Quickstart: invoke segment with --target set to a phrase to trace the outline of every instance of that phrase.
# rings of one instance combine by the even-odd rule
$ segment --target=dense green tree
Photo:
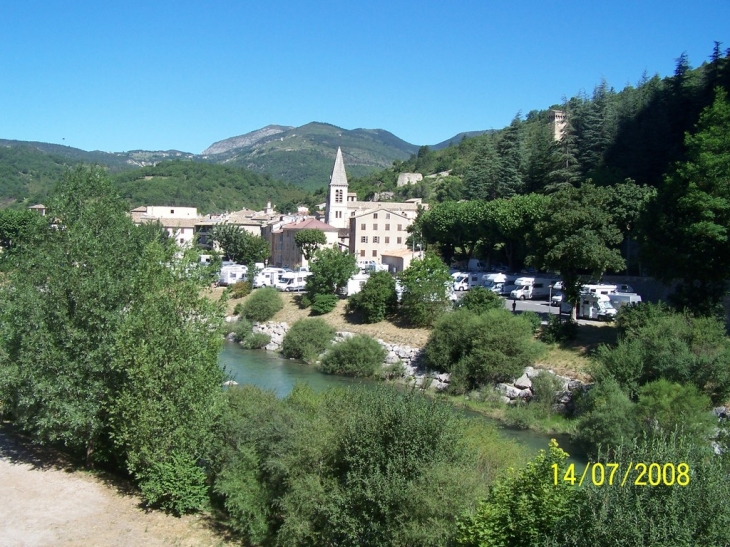
[[[550,213],[536,224],[531,245],[533,252],[529,259],[535,265],[555,271],[559,271],[563,279],[564,292],[567,302],[577,303],[581,286],[586,279],[599,279],[607,269],[620,270],[626,266],[616,246],[623,240],[621,234],[608,207],[612,195],[608,190],[596,187],[589,183],[584,183],[578,188],[568,185],[550,195]]]
[[[376,323],[382,321],[397,310],[396,280],[390,273],[381,271],[372,273],[359,292],[349,298],[347,308],[349,313],[360,313],[365,323]]]
[[[76,454],[83,455],[89,464],[110,456],[108,407],[119,386],[119,379],[109,368],[115,357],[115,335],[123,318],[121,310],[143,292],[143,286],[134,282],[145,246],[161,234],[152,227],[136,228],[126,214],[126,204],[115,196],[102,170],[80,167],[67,173],[49,203],[44,222],[35,225],[32,243],[14,256],[8,284],[2,288],[2,364],[0,368],[0,395],[8,415],[41,442],[60,441]]]
[[[35,211],[25,210],[3,209],[0,212],[0,245],[5,253],[17,246],[22,237],[29,237],[33,232],[31,225],[44,221]]]
[[[248,265],[263,261],[269,258],[271,250],[268,242],[260,236],[253,235],[240,226],[229,224],[224,224],[215,227],[213,231],[213,239],[219,244],[223,251],[226,258],[240,264]]]
[[[523,176],[523,156],[520,127],[521,122],[519,113],[506,128],[500,133],[500,137],[496,146],[496,150],[499,157],[499,162],[497,175],[499,182],[499,189],[496,197],[509,197],[522,192],[524,187]]]
[[[680,280],[681,284],[676,296],[678,305],[702,314],[714,313],[716,305],[726,293],[727,272],[730,267],[730,246],[728,242],[730,225],[730,135],[727,129],[730,125],[730,102],[725,91],[718,87],[714,103],[702,112],[694,134],[686,134],[685,141],[687,161],[678,164],[659,189],[658,194],[650,203],[644,229],[647,235],[643,251],[653,274],[663,281]]]
[[[294,240],[297,247],[306,260],[311,260],[315,252],[319,246],[325,245],[327,241],[325,233],[321,230],[317,229],[305,229],[297,231],[294,236]]]
[[[207,477],[199,462],[210,460],[216,425],[222,409],[221,385],[226,378],[217,363],[221,342],[216,333],[223,317],[221,307],[200,295],[201,282],[188,274],[199,258],[192,251],[179,263],[169,261],[170,255],[158,244],[146,247],[135,281],[145,290],[129,305],[116,335],[112,373],[119,376],[119,387],[109,404],[109,422],[116,453],[125,455],[125,467],[138,481],[147,502],[180,513],[198,509],[208,501]]]
[[[340,251],[336,247],[317,249],[309,266],[311,274],[307,279],[305,288],[308,299],[312,302],[317,295],[337,295],[342,288],[346,287],[349,279],[359,271],[354,255],[346,251]]]
[[[465,196],[471,200],[487,200],[494,199],[502,195],[499,178],[500,170],[500,160],[492,136],[482,139],[475,158],[464,175]]]
[[[466,309],[476,314],[480,314],[492,309],[504,309],[504,303],[503,299],[493,292],[481,287],[474,287],[464,294],[455,305],[458,308]]]
[[[425,241],[429,243],[439,242],[443,259],[448,263],[456,254],[460,258],[468,261],[471,257],[478,242],[487,236],[489,207],[487,203],[479,200],[457,202],[449,201],[437,204],[432,208],[421,213],[416,224]]]
[[[445,264],[436,256],[430,253],[426,253],[423,259],[414,259],[408,268],[399,275],[399,280],[402,286],[401,303],[399,314],[407,322],[416,326],[429,326],[445,311],[450,307],[448,290],[451,286],[451,277]]]

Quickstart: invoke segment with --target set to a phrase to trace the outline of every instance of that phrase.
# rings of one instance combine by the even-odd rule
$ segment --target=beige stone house
[[[306,229],[317,229],[324,232],[327,241],[326,246],[332,246],[337,244],[338,228],[329,225],[319,220],[310,217],[293,222],[268,225],[263,227],[263,237],[271,243],[271,256],[269,266],[283,267],[307,266],[308,262],[303,256],[296,245],[294,237],[297,232]]]

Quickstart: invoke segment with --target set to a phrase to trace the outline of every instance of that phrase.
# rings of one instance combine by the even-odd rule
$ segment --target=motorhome
[[[515,280],[516,289],[511,291],[510,298],[517,300],[550,298],[551,286],[556,280],[555,278],[539,277],[520,277]]]
[[[287,271],[282,268],[277,268],[267,267],[258,272],[255,277],[253,283],[253,288],[268,287],[274,287],[279,280],[279,278]]]
[[[285,272],[275,285],[276,289],[281,291],[288,292],[300,291],[304,290],[306,283],[306,279],[312,274],[309,272]]]
[[[607,295],[610,301],[614,308],[619,309],[623,306],[633,304],[637,304],[643,301],[640,295],[633,293],[625,293],[621,292],[619,293],[614,293]]]
[[[247,266],[236,264],[229,264],[221,267],[221,270],[219,276],[219,284],[224,286],[231,285],[237,282],[247,280]]]
[[[517,288],[514,283],[516,279],[516,276],[504,274],[506,273],[497,273],[489,273],[483,276],[483,282],[482,286],[486,289],[500,295],[510,294],[511,290]],[[508,290],[506,290],[509,286],[513,287]]]
[[[612,305],[608,295],[600,294],[585,293],[581,294],[576,314],[578,318],[602,320],[613,320],[617,313],[616,308]]]
[[[452,277],[454,279],[453,286],[453,291],[462,291],[469,290],[475,287],[483,286],[483,282],[484,274],[480,273],[462,273],[460,274],[453,274]]]
[[[611,293],[617,292],[617,285],[609,284],[587,284],[581,286],[581,293],[590,294],[600,294],[607,295]]]
[[[351,296],[360,292],[362,288],[369,278],[370,277],[368,273],[357,273],[351,277],[348,281],[346,286],[342,289],[342,293],[346,296]]]

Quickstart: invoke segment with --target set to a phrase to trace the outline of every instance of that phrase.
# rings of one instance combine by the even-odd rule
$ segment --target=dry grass
[[[545,354],[541,357],[538,366],[553,369],[557,374],[574,377],[586,381],[590,380],[589,366],[591,362],[590,357],[591,353],[601,344],[615,344],[617,339],[617,328],[608,322],[603,324],[581,324],[578,329],[578,335],[576,340],[565,344],[553,344],[548,346]]]

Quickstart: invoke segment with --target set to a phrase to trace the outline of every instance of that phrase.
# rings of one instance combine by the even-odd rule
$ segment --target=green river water
[[[320,373],[316,368],[297,361],[285,359],[272,352],[242,349],[237,343],[225,342],[218,361],[230,378],[240,384],[252,384],[261,388],[274,391],[280,398],[286,396],[297,382],[305,382],[318,392],[333,387],[346,387],[358,384],[373,385],[374,381],[366,381],[345,377]],[[507,438],[515,440],[521,444],[532,454],[536,454],[541,449],[547,449],[550,438],[556,438],[560,446],[570,454],[569,462],[584,465],[586,461],[585,453],[573,443],[567,435],[547,435],[528,430],[518,430],[501,427],[497,424],[502,434]],[[468,414],[492,421],[475,413]]]

